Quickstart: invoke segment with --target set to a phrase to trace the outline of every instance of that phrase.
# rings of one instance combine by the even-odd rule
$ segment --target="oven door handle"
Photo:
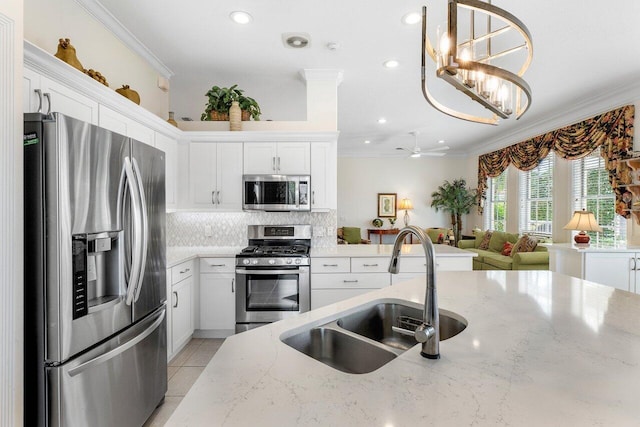
[[[272,270],[264,270],[242,269],[236,269],[236,274],[245,275],[253,274],[256,275],[263,275],[286,274],[298,274],[305,273],[305,270],[299,269],[294,269]]]

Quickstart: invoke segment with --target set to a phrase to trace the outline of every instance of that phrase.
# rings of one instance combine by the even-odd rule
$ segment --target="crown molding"
[[[338,140],[339,132],[335,131],[252,131],[188,131],[183,134],[183,140],[187,140],[193,142],[253,142],[257,141],[262,142],[330,142]]]
[[[489,143],[468,152],[471,156],[485,154],[557,129],[577,123],[599,114],[630,104],[634,104],[640,100],[640,80],[630,84],[622,84],[616,87],[601,91],[597,94],[585,97],[583,101],[571,103],[571,107],[564,105],[544,114],[544,118],[540,119],[529,125],[501,135]]]
[[[81,6],[91,15],[101,23],[128,47],[148,62],[159,74],[168,79],[170,79],[174,74],[161,60],[138,39],[110,12],[97,0],[74,0]]]

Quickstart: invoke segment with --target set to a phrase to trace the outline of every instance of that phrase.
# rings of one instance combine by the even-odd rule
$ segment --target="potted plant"
[[[244,91],[237,88],[237,84],[228,88],[213,86],[205,95],[208,99],[204,112],[201,116],[202,121],[215,120],[213,121],[229,120],[229,110],[233,101],[238,101],[240,107],[243,112],[243,120],[249,120],[249,116],[258,121],[261,113],[258,103],[254,99],[243,95]]]
[[[462,229],[462,215],[469,214],[472,207],[476,205],[477,199],[477,191],[466,187],[466,181],[461,178],[455,180],[451,183],[445,180],[444,184],[439,186],[437,191],[433,192],[431,196],[432,198],[431,207],[434,207],[437,212],[440,209],[450,213],[451,217],[451,222],[456,242],[461,239]]]

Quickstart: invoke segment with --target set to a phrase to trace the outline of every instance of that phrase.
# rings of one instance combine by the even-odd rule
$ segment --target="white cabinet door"
[[[189,149],[189,195],[190,207],[199,208],[214,209],[216,202],[216,148],[216,144],[212,143],[191,143]]]
[[[338,302],[372,291],[377,289],[365,289],[313,289],[311,292],[311,310],[321,307]]]
[[[205,330],[222,330],[231,331],[235,330],[235,274],[232,273],[200,274],[200,329]]]
[[[177,208],[177,185],[178,177],[177,164],[178,160],[177,143],[175,140],[160,133],[156,133],[155,137],[156,147],[165,153],[165,186],[166,210],[173,210]]]
[[[311,143],[311,206],[312,210],[325,210],[337,208],[337,162],[336,143]]]
[[[172,317],[173,304],[172,285],[172,269],[168,268],[166,274],[166,294],[169,301],[166,306],[166,318],[167,346],[167,360],[169,360],[173,354],[172,325],[173,324]]]
[[[217,150],[216,175],[216,203],[216,209],[235,211],[241,211],[242,207],[242,194],[243,148],[241,143],[217,143]]]
[[[45,99],[43,102],[43,111],[59,112],[68,116],[93,124],[98,124],[98,103],[95,101],[67,87],[44,76],[41,76],[41,89]]]
[[[306,142],[295,142],[291,143],[277,143],[277,153],[276,168],[278,174],[290,174],[309,175],[311,172],[311,166],[310,143]]]
[[[634,292],[635,283],[634,259],[636,254],[632,253],[616,252],[608,253],[585,253],[585,263],[584,267],[585,275],[584,279],[628,291]],[[640,269],[640,259],[637,263],[636,268]]]
[[[131,119],[126,116],[103,105],[99,105],[99,118],[98,120],[99,126],[112,131],[129,137],[154,147],[155,136],[155,132],[151,129]]]
[[[276,174],[277,172],[276,166],[277,162],[277,143],[258,143],[246,142],[244,145],[244,174]]]
[[[46,112],[47,105],[43,105],[44,101],[41,90],[41,75],[30,69],[24,67],[23,72],[23,83],[22,87],[23,93],[23,112],[38,112],[38,110]]]
[[[175,351],[181,347],[189,340],[193,333],[194,329],[193,323],[192,308],[193,277],[190,277],[172,286],[172,300],[172,350]]]

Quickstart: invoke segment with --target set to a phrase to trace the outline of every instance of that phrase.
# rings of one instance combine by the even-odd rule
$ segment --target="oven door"
[[[310,310],[310,279],[308,266],[294,267],[237,267],[236,272],[237,289],[236,294],[236,323],[268,323],[297,315]]]

